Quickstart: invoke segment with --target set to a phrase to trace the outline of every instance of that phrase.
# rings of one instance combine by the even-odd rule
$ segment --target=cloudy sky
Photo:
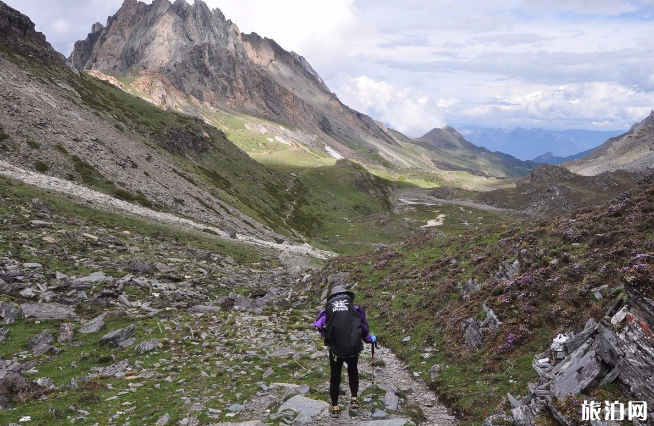
[[[487,127],[516,127],[558,129],[574,128],[604,130],[626,129],[649,114],[654,107],[654,0],[227,0],[206,0],[210,8],[218,8],[244,32],[252,32],[274,39],[287,50],[296,51],[307,59],[344,103],[412,136],[420,136],[434,127],[476,125]],[[29,16],[57,50],[68,56],[74,42],[85,37],[94,22],[103,22],[120,8],[122,0],[3,0]]]

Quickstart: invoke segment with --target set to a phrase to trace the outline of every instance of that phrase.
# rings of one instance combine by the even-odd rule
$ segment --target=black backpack
[[[360,317],[355,309],[351,297],[345,293],[341,293],[334,296],[327,301],[326,310],[325,343],[329,346],[332,353],[340,358],[348,358],[356,356],[363,350],[362,335],[363,331]]]

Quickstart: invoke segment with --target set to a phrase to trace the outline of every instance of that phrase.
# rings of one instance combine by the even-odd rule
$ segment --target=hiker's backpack
[[[330,347],[331,353],[340,358],[349,358],[357,355],[363,350],[361,318],[355,308],[351,297],[344,293],[338,294],[328,300],[326,306],[325,343]]]

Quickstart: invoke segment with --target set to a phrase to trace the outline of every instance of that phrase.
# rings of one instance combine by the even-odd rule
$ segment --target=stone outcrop
[[[654,336],[651,331],[654,326],[654,301],[646,298],[635,289],[627,285],[625,289],[627,298],[618,300],[598,323],[593,319],[589,319],[581,332],[557,336],[548,350],[536,356],[533,361],[533,367],[540,378],[538,382],[530,384],[528,394],[523,398],[516,398],[509,394],[508,398],[512,406],[511,414],[516,425],[534,425],[537,417],[547,408],[561,425],[577,424],[578,419],[567,419],[556,407],[552,401],[571,395],[583,394],[593,387],[619,381],[630,390],[637,400],[646,401],[650,408],[649,419],[642,424],[654,424],[654,378],[651,373],[654,369]],[[500,418],[494,415],[486,419],[486,424],[491,425]],[[593,400],[590,396],[585,400]]]
[[[68,64],[65,57],[54,50],[48,42],[43,34],[35,30],[35,25],[30,18],[24,15],[0,1],[0,43],[26,56],[29,56],[44,63],[56,62],[63,66]]]

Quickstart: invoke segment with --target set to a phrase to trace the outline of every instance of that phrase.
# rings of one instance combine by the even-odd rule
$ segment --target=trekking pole
[[[375,350],[376,346],[378,349],[377,342],[378,341],[375,341],[371,343],[372,358],[371,364],[372,376],[372,382],[371,403],[371,413],[374,413],[374,404],[375,382],[375,369],[374,360]]]

